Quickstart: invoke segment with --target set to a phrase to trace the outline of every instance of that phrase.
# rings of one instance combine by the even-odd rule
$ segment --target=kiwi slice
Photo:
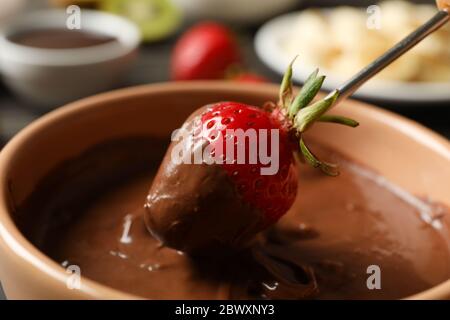
[[[181,14],[172,4],[169,0],[103,0],[100,5],[101,9],[113,13],[126,17],[135,22],[141,30],[143,41],[156,41],[165,38],[176,31],[181,23]]]
[[[50,5],[58,7],[67,7],[70,5],[77,5],[84,8],[96,9],[98,7],[100,0],[49,0]]]

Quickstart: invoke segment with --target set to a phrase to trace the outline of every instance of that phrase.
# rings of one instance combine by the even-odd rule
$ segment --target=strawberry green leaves
[[[295,57],[291,63],[290,63],[284,76],[282,82],[279,95],[279,106],[291,121],[293,129],[300,138],[299,145],[299,151],[307,163],[316,168],[320,168],[326,175],[337,176],[339,172],[336,165],[319,160],[310,150],[307,146],[303,138],[302,134],[310,128],[314,123],[319,122],[335,123],[352,127],[356,127],[360,124],[352,119],[336,115],[328,115],[326,114],[335,103],[339,95],[339,91],[335,90],[322,99],[310,104],[314,99],[321,88],[325,78],[322,74],[320,77],[318,68],[308,77],[303,86],[295,98],[292,97],[292,66],[296,59]]]
[[[308,78],[297,96],[292,103],[289,108],[288,113],[290,117],[294,117],[300,109],[305,107],[312,101],[319,91],[322,86],[324,79],[325,81],[325,76],[318,76],[319,69],[316,69]]]
[[[279,100],[278,104],[281,109],[287,111],[290,104],[291,104],[292,98],[292,67],[297,57],[295,57],[291,62],[288,67],[285,73],[280,87],[279,96]]]
[[[328,95],[328,96],[323,99],[316,102],[309,106],[302,108],[295,116],[294,121],[294,125],[300,133],[304,132],[313,124],[323,116],[331,107],[337,99],[339,95],[339,90],[335,90]]]
[[[316,121],[321,122],[335,123],[345,125],[351,127],[356,127],[360,124],[358,122],[352,119],[346,117],[335,115],[325,115],[327,114],[323,115]]]
[[[315,168],[320,168],[322,172],[326,174],[331,176],[335,176],[339,175],[339,173],[337,165],[321,161],[311,152],[304,142],[302,138],[301,138],[299,143],[301,152],[306,162]]]

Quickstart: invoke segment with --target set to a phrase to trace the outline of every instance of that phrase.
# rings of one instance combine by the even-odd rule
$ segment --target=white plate
[[[413,103],[436,102],[450,101],[450,82],[406,83],[408,82],[378,80],[374,78],[361,87],[354,95],[356,97],[381,101]],[[289,32],[295,24],[299,12],[294,12],[277,17],[264,24],[258,31],[255,38],[255,46],[256,52],[260,59],[272,69],[283,75],[293,57],[288,55],[282,48],[281,43],[289,36]],[[293,79],[298,82],[304,82],[308,76],[317,66],[306,65],[302,64],[301,55],[299,51],[299,57],[294,66],[294,70]],[[347,79],[343,78],[336,74],[321,68],[321,73],[328,76],[323,86],[325,90],[330,91],[338,87]]]

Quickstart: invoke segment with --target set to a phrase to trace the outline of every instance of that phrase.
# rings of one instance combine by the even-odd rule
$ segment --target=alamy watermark
[[[367,267],[367,271],[366,271],[370,276],[368,277],[366,281],[366,285],[369,290],[380,290],[381,288],[381,268],[377,265],[371,265]]]
[[[200,119],[194,120],[194,132],[185,126],[172,132],[171,140],[176,145],[172,148],[171,155],[172,163],[180,164],[260,164],[260,175],[274,175],[278,173],[279,167],[279,157],[280,133],[278,129],[227,129],[224,131],[217,131],[206,137],[201,135],[204,129],[208,124],[202,123]]]
[[[81,9],[79,6],[75,5],[71,5],[66,8],[66,12],[68,16],[66,20],[66,27],[70,30],[77,30],[81,29],[82,25],[81,24]]]
[[[70,290],[80,290],[81,288],[81,268],[77,265],[73,264],[69,264],[69,262],[68,261],[64,261],[61,265],[65,268],[65,272],[69,275],[68,276],[66,280],[66,287]]]
[[[0,300],[6,300],[6,296],[4,291],[3,288],[1,281],[0,282]]]
[[[367,8],[366,13],[367,11],[368,17],[366,23],[367,28],[372,30],[374,29],[379,31],[382,27],[382,14],[381,7],[377,5],[372,5]]]

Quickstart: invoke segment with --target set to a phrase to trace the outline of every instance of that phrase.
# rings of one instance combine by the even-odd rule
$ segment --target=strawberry
[[[282,141],[279,146],[279,174],[271,175],[261,175],[261,169],[265,166],[259,161],[251,165],[248,161],[238,164],[236,157],[221,165],[222,169],[226,171],[232,182],[237,187],[240,196],[247,203],[264,212],[264,220],[269,224],[277,221],[279,217],[289,209],[295,199],[297,188],[297,169],[295,165],[292,151],[295,147],[292,143],[287,128],[283,128],[279,119],[272,117],[270,113],[257,107],[235,102],[222,102],[213,105],[202,114],[201,119],[204,128],[201,137],[211,145],[213,150],[219,149],[218,144],[222,144],[222,150],[226,150],[226,139],[218,140],[217,136],[226,137],[228,130],[235,131],[239,129],[249,133],[249,129],[259,130],[263,129],[268,131],[267,142],[271,141],[273,129],[279,130],[279,140]],[[239,142],[236,136],[226,138],[233,139],[234,144]],[[255,143],[260,142],[257,134]],[[248,148],[245,155],[250,156]]]
[[[145,222],[151,233],[165,244],[176,249],[196,254],[222,249],[240,249],[251,243],[257,233],[272,225],[290,209],[297,195],[298,157],[329,175],[337,175],[337,166],[318,160],[305,144],[303,134],[316,121],[340,123],[354,127],[359,123],[345,117],[324,115],[338,97],[338,91],[334,91],[323,99],[310,104],[320,88],[325,78],[316,71],[310,76],[297,96],[293,100],[291,84],[292,68],[291,63],[283,79],[277,104],[268,103],[264,109],[237,102],[220,102],[200,108],[186,120],[181,131],[187,133],[182,140],[177,134],[169,147],[150,190],[145,207]],[[267,159],[261,156],[261,146],[266,146],[264,155],[276,155],[278,159],[269,165]],[[178,155],[183,161],[176,160]],[[243,133],[248,133],[248,140]]]
[[[203,22],[194,26],[183,34],[176,44],[171,59],[171,76],[173,80],[221,79],[225,77],[227,69],[234,65],[239,64],[241,60],[238,46],[231,32],[224,26],[220,24],[212,22]]]
[[[239,82],[254,83],[264,83],[269,82],[269,80],[262,76],[254,73],[249,72],[245,72],[243,73],[237,74],[237,75],[231,78],[231,80]]]

